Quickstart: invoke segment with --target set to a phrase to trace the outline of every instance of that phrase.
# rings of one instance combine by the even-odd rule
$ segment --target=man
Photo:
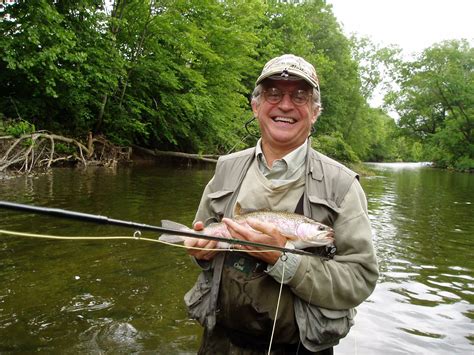
[[[269,60],[256,82],[251,103],[254,115],[258,121],[261,135],[256,147],[222,157],[218,160],[215,175],[205,188],[195,219],[194,230],[201,230],[209,223],[222,220],[234,238],[284,247],[287,242],[274,225],[247,220],[252,229],[231,221],[237,203],[245,210],[267,209],[300,213],[334,228],[337,251],[333,259],[293,254],[276,251],[249,253],[259,248],[246,246],[237,251],[215,251],[216,242],[199,239],[187,239],[186,246],[206,249],[189,251],[203,270],[196,283],[184,298],[191,316],[199,320],[205,330],[199,354],[264,354],[270,349],[272,354],[332,354],[332,348],[346,334],[353,323],[354,308],[368,297],[374,289],[378,275],[377,262],[372,244],[366,199],[355,173],[338,163],[312,149],[308,138],[321,110],[319,84],[314,67],[302,58],[288,54]],[[281,282],[284,286],[279,295]],[[319,255],[325,251],[315,250]],[[277,306],[279,311],[275,321]]]

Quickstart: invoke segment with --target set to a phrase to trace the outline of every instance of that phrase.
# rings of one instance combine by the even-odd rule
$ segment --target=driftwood
[[[113,167],[121,160],[129,160],[131,155],[131,148],[124,148],[115,146],[102,137],[93,137],[89,134],[87,143],[83,144],[78,140],[54,134],[44,131],[40,131],[30,134],[25,134],[19,137],[7,136],[0,137],[0,174],[7,171],[19,173],[30,173],[34,170],[43,169],[48,169],[53,166],[66,162],[83,165],[85,167],[91,165],[97,165]],[[58,147],[61,142],[62,146]]]
[[[187,153],[166,151],[154,150],[149,149],[138,146],[133,146],[133,149],[138,152],[151,156],[156,157],[164,156],[171,157],[183,158],[205,162],[216,163],[219,156],[217,155],[203,155]]]
[[[116,167],[119,162],[131,162],[132,152],[132,147],[121,147],[113,144],[101,136],[94,136],[90,133],[85,142],[44,131],[39,131],[31,134],[24,134],[19,137],[9,136],[0,136],[0,176],[12,174],[27,174],[51,168],[63,164],[71,165]],[[181,158],[209,163],[216,163],[219,155],[205,155],[176,152],[153,150],[133,145],[134,152],[153,157],[170,157]]]

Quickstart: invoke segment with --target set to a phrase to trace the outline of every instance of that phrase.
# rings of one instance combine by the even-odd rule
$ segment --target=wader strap
[[[216,316],[217,300],[219,292],[221,278],[225,257],[225,253],[223,252],[218,254],[215,258],[214,268],[211,288],[210,295],[209,312],[207,318],[206,326],[209,331],[211,331],[214,329],[216,322]]]
[[[298,202],[294,213],[302,215],[304,215],[303,205],[304,201],[304,194],[303,194]]]
[[[250,148],[238,154],[242,154],[242,158],[237,159],[238,165],[236,166],[221,161],[217,164],[214,178],[214,185],[217,190],[224,190],[233,191],[231,197],[228,201],[224,209],[224,217],[231,217],[234,204],[238,196],[240,185],[244,178],[247,171],[255,156],[255,148]],[[212,283],[210,293],[209,310],[206,323],[206,327],[210,332],[215,328],[216,322],[217,303],[219,292],[222,273],[227,252],[221,252],[214,258]],[[219,166],[221,170],[216,170]]]

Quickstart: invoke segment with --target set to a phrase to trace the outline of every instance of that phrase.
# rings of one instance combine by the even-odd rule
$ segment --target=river
[[[128,353],[191,354],[198,350],[201,327],[187,318],[182,299],[195,280],[198,272],[183,249],[140,240],[59,240],[31,238],[0,234],[0,353],[98,353],[105,354]],[[434,169],[418,164],[370,164],[375,174],[361,179],[367,198],[381,274],[376,290],[358,309],[355,325],[348,336],[335,349],[335,354],[472,354],[474,350],[474,217],[474,175]],[[112,169],[56,169],[45,175],[0,180],[0,200],[73,210],[157,225],[162,218],[190,225],[204,186],[212,175],[212,170],[147,165]],[[0,229],[60,236],[133,236],[133,230],[4,210],[0,210]],[[154,238],[155,234],[147,232],[142,237]]]

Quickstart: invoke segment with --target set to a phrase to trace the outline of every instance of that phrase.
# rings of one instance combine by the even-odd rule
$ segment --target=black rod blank
[[[296,249],[292,249],[271,245],[243,240],[212,236],[195,232],[171,229],[157,226],[129,221],[114,219],[104,216],[84,213],[80,212],[61,209],[35,206],[4,201],[0,201],[0,208],[2,208],[19,211],[25,211],[62,218],[72,219],[100,224],[113,225],[129,228],[133,228],[137,230],[145,230],[178,235],[195,238],[224,242],[237,245],[245,245],[269,249],[278,251],[303,255],[318,256],[303,250]]]

